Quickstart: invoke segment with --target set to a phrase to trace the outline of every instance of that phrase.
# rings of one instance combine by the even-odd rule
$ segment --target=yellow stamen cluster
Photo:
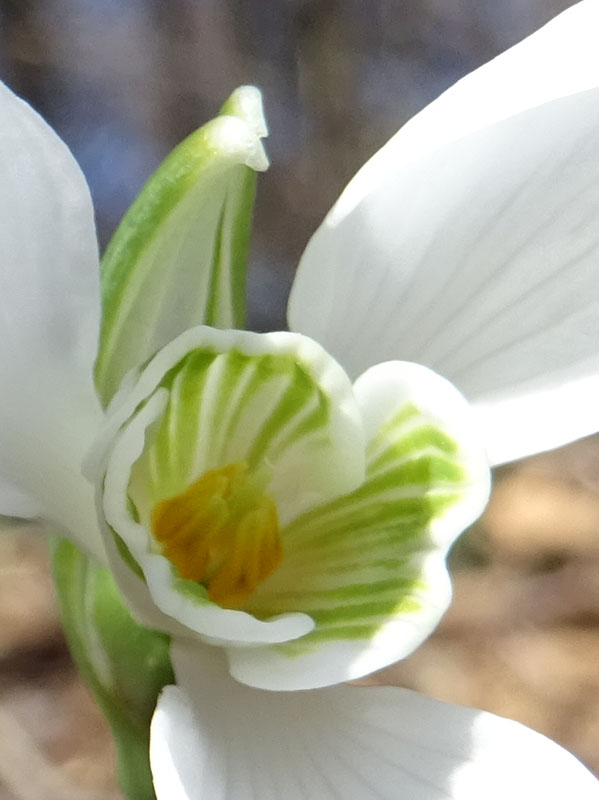
[[[208,471],[179,495],[157,503],[152,512],[152,526],[155,537],[162,544],[162,553],[176,566],[182,578],[202,583],[206,586],[211,600],[224,607],[239,608],[246,602],[258,584],[271,574],[281,562],[282,551],[277,510],[273,499],[263,491],[263,479],[258,475],[251,476],[245,463],[233,463],[221,468]]]

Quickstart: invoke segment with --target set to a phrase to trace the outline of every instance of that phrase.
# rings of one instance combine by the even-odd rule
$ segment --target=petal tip
[[[258,137],[261,138],[268,136],[268,128],[264,113],[262,97],[262,93],[256,86],[250,85],[244,85],[237,88],[232,94],[226,103],[223,108],[223,113],[239,117],[247,123]]]

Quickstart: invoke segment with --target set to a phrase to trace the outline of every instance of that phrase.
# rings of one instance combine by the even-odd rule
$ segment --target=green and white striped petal
[[[190,136],[174,150],[150,179],[122,221],[107,249],[101,265],[103,310],[99,351],[95,367],[96,388],[105,405],[109,402],[127,372],[145,361],[166,344],[188,328],[202,323],[222,327],[243,327],[245,311],[245,274],[256,173],[267,168],[268,161],[260,140],[267,132],[262,110],[260,92],[254,87],[245,86],[236,90],[223,108],[220,115]]]
[[[153,510],[159,502],[180,494],[208,471],[244,462],[251,474],[265,474],[268,494],[275,502],[282,527],[315,506],[328,502],[358,487],[364,480],[365,460],[363,426],[349,380],[337,363],[309,338],[287,333],[257,334],[200,327],[186,332],[156,355],[115,410],[103,438],[114,440],[104,458],[102,503],[104,516],[114,533],[107,532],[112,559],[120,562],[116,571],[121,588],[140,618],[148,621],[154,603],[166,617],[154,625],[170,631],[184,627],[215,641],[252,643],[285,641],[305,634],[314,627],[311,618],[303,613],[278,615],[264,620],[244,611],[222,608],[210,600],[203,584],[182,578],[151,532]],[[123,572],[123,553],[134,569]],[[112,541],[113,534],[119,544],[120,556]]]
[[[349,494],[298,517],[284,532],[286,555],[281,567],[257,589],[247,609],[261,617],[293,611],[304,612],[314,620],[315,629],[295,641],[262,648],[228,649],[232,675],[242,682],[260,688],[291,690],[317,687],[355,679],[406,656],[430,634],[449,604],[451,589],[445,561],[448,548],[463,529],[480,515],[489,495],[489,470],[465,400],[452,385],[424,367],[403,362],[390,362],[372,368],[357,380],[353,390],[363,418],[367,441],[367,470],[364,485]]]

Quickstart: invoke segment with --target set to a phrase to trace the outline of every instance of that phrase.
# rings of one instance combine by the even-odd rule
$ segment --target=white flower
[[[239,327],[243,263],[253,171],[267,166],[260,139],[265,133],[256,92],[236,92],[220,115],[174,152],[133,206],[103,259],[101,329],[94,378],[103,403],[111,403],[104,418],[90,378],[100,320],[93,216],[84,182],[66,149],[33,112],[3,88],[0,151],[2,286],[0,324],[0,472],[4,480],[0,509],[6,513],[39,515],[99,559],[106,552],[119,586],[138,618],[174,636],[172,656],[179,685],[161,696],[153,727],[152,763],[159,798],[380,797],[438,798],[598,796],[595,780],[556,745],[514,724],[391,689],[317,688],[366,674],[406,654],[429,633],[450,600],[444,557],[455,536],[482,510],[488,487],[487,471],[467,405],[452,386],[424,367],[393,360],[405,356],[447,375],[472,400],[494,463],[560,444],[597,429],[599,288],[595,272],[598,72],[594,35],[599,13],[596,0],[585,0],[524,43],[462,81],[403,129],[355,178],[314,237],[302,260],[290,303],[291,332],[265,335],[195,326]],[[98,487],[98,527],[91,486],[80,473],[84,455]],[[234,681],[209,643],[224,647]],[[259,689],[312,689],[272,694]]]

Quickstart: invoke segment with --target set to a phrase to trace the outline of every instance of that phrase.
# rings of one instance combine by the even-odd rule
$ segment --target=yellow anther
[[[224,607],[239,608],[246,602],[258,584],[271,574],[281,562],[282,552],[277,510],[273,499],[263,491],[264,475],[250,475],[244,463],[234,463],[221,468],[208,471],[179,495],[157,503],[153,510],[152,521],[154,535],[161,544],[163,553],[177,568],[181,577],[204,584],[212,601]]]

